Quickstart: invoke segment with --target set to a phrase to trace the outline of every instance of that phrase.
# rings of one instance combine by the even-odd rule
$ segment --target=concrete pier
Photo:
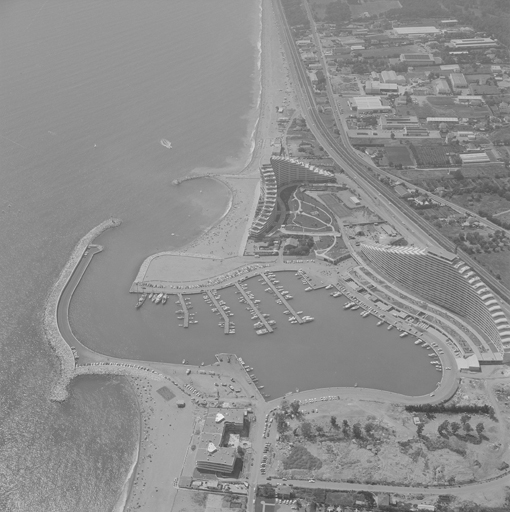
[[[207,291],[206,293],[212,301],[213,303],[220,313],[224,321],[224,334],[229,334],[230,330],[230,323],[228,315],[225,312],[214,295],[211,291]]]
[[[235,285],[238,290],[239,290],[243,297],[249,305],[255,312],[264,326],[270,333],[274,331],[273,330],[258,308],[253,302],[244,290],[239,284],[240,283],[236,283]]]
[[[290,305],[289,303],[277,289],[276,287],[267,276],[263,273],[259,274],[261,275],[268,285],[275,293],[277,297],[281,300],[286,307],[296,319],[297,320],[299,324],[301,324],[305,323],[304,321]]]
[[[184,312],[184,316],[183,327],[188,329],[189,325],[189,311],[188,309],[185,301],[182,294],[179,293],[178,296],[182,309]]]

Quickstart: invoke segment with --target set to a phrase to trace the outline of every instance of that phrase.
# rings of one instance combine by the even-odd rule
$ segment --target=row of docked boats
[[[137,309],[141,307],[146,300],[147,298],[156,304],[164,304],[166,303],[169,296],[169,294],[161,293],[158,294],[153,292],[154,293],[146,294],[148,293],[143,293],[139,298],[135,306],[136,308]]]
[[[142,293],[139,298],[135,306],[136,309],[142,307],[143,303],[148,299],[155,304],[165,304],[170,294],[164,293],[156,293]]]

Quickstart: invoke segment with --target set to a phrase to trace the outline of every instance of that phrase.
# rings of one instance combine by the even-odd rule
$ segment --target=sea
[[[136,399],[129,385],[121,378],[95,377],[79,378],[72,386],[70,399],[63,405],[48,401],[49,390],[58,375],[58,361],[44,340],[41,325],[45,299],[78,240],[92,228],[111,216],[123,219],[123,225],[104,236],[103,262],[119,257],[113,266],[108,262],[106,290],[93,286],[93,300],[110,314],[91,322],[118,322],[120,344],[127,328],[118,310],[141,261],[154,251],[177,248],[193,239],[224,212],[229,200],[225,187],[211,180],[189,181],[176,188],[171,182],[197,169],[241,169],[249,157],[259,91],[259,65],[260,3],[252,0],[86,0],[6,0],[0,3],[0,231],[1,235],[0,268],[0,511],[107,511],[113,508],[129,471],[138,436],[139,421]],[[83,303],[77,305],[84,318],[91,317]],[[171,141],[172,150],[162,146],[161,139]],[[92,268],[102,273],[99,257]],[[138,340],[148,344],[148,333]]]

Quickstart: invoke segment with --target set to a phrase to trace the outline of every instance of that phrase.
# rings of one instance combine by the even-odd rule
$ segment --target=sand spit
[[[58,327],[57,316],[57,309],[62,294],[69,280],[76,268],[89,244],[98,236],[106,230],[120,225],[122,220],[110,218],[94,228],[88,233],[78,242],[73,251],[71,256],[50,293],[46,301],[44,319],[44,329],[46,337],[49,343],[55,351],[60,360],[61,368],[61,373],[60,377],[53,387],[50,395],[50,399],[56,401],[64,401],[68,396],[67,386],[74,375],[75,363],[73,352],[70,347],[62,336]]]

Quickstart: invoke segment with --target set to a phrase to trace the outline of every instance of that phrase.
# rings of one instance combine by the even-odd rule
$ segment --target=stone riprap
[[[89,245],[93,240],[107,229],[121,225],[121,220],[112,218],[105,221],[94,228],[81,239],[75,247],[66,265],[62,271],[57,281],[53,287],[46,301],[44,319],[44,329],[46,338],[51,346],[55,351],[60,361],[61,368],[60,377],[54,385],[50,394],[50,399],[56,401],[64,401],[68,396],[67,386],[74,375],[75,367],[75,362],[74,355],[69,345],[62,336],[58,327],[57,314],[57,309],[62,293]]]

